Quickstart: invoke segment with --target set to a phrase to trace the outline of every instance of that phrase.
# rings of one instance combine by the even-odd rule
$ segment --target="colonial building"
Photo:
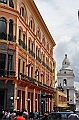
[[[61,90],[57,88],[54,93],[54,111],[66,111],[67,108],[68,110],[67,99],[67,94],[65,93]]]
[[[53,57],[53,51],[55,44],[54,40],[51,35],[42,17],[35,4],[33,0],[0,0],[0,110],[5,109],[12,109],[21,110],[24,108],[28,110],[28,112],[33,111],[41,112],[54,110],[53,109],[53,98],[42,98],[41,95],[51,95],[51,97],[54,93],[55,79],[55,61]]]
[[[70,62],[68,58],[67,59],[67,54],[65,54],[65,57],[62,63],[62,67],[57,73],[57,77],[58,87],[60,87],[61,86],[66,94],[67,94],[67,100],[68,104],[70,107],[70,109],[74,109],[76,104],[75,99],[75,94],[74,81],[74,75],[73,71],[70,66]]]
[[[79,111],[79,90],[75,90],[76,102],[76,111]]]

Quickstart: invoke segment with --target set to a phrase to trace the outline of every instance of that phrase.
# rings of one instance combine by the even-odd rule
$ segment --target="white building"
[[[65,57],[62,63],[62,67],[57,73],[57,82],[58,86],[62,86],[62,88],[63,88],[65,93],[67,93],[67,100],[68,104],[70,107],[70,109],[74,109],[76,104],[75,95],[74,81],[74,75],[73,71],[70,66],[70,62],[68,58],[67,59],[67,54],[65,54]]]

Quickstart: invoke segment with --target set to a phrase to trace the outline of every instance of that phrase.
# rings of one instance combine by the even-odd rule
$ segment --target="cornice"
[[[54,47],[56,44],[52,36],[50,33],[35,3],[33,0],[30,0],[28,1],[28,0],[26,0],[29,6],[28,6],[31,12],[32,13],[36,15],[34,17],[36,17],[35,19],[38,21],[39,21],[39,24],[41,24],[41,26],[43,26],[47,35],[50,38],[49,40],[51,40]],[[42,30],[43,28],[41,28]],[[37,17],[36,17],[37,16]]]

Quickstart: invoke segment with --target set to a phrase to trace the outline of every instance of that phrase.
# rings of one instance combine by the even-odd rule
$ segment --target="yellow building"
[[[60,90],[58,89],[56,89],[54,95],[54,111],[64,111],[68,108],[67,101],[67,94],[66,94]]]

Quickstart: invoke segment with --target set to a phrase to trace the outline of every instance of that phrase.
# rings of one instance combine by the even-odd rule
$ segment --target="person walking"
[[[0,120],[5,120],[5,116],[4,113],[0,113]]]
[[[73,110],[73,113],[68,116],[68,120],[79,120],[79,116],[77,115],[75,110]]]
[[[44,113],[44,118],[43,116],[42,120],[49,120],[48,117],[48,113]]]
[[[26,119],[22,116],[23,114],[23,112],[19,112],[18,116],[13,119],[14,120],[24,120]]]

